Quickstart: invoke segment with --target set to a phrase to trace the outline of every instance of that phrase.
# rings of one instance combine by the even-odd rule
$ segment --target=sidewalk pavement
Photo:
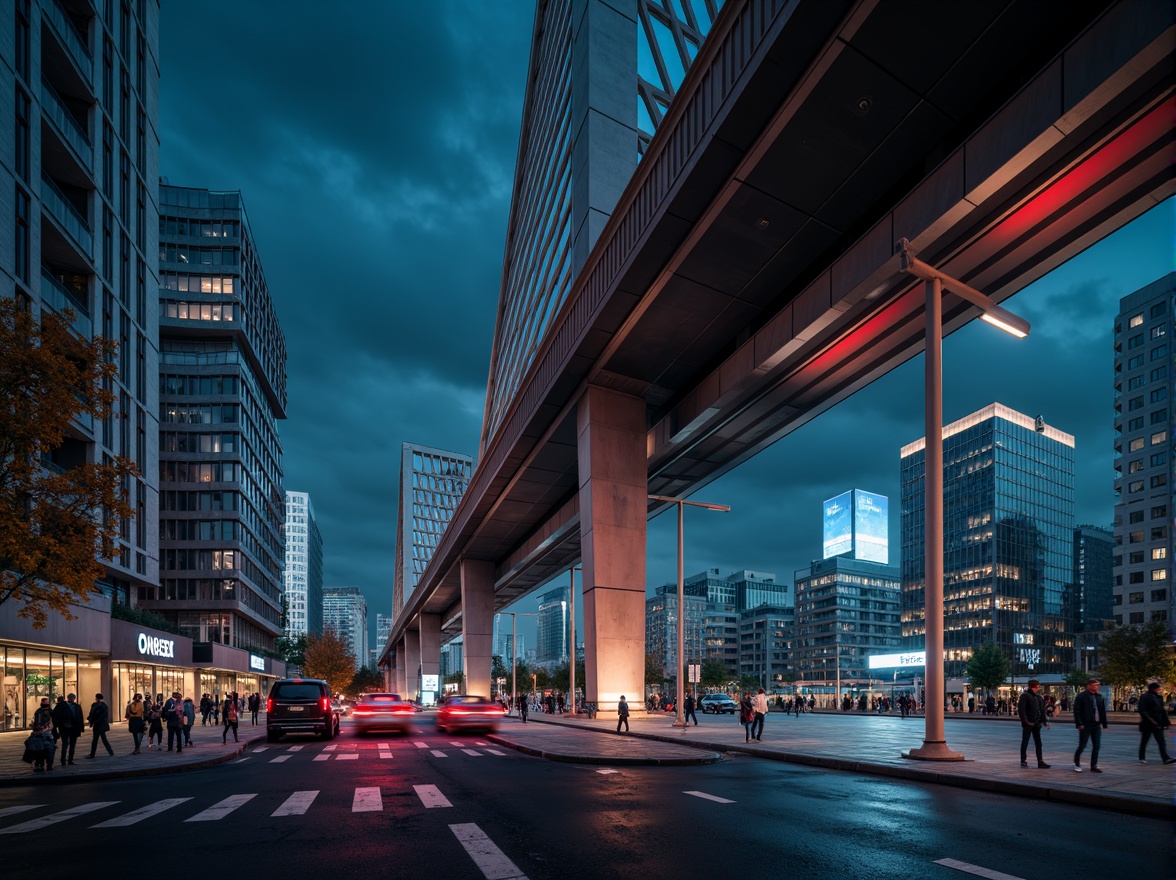
[[[1043,733],[1045,759],[1053,768],[1038,770],[1030,747],[1030,769],[1019,768],[1019,726],[1015,720],[991,719],[986,723],[948,716],[944,726],[949,747],[965,754],[965,762],[923,762],[902,757],[903,753],[923,745],[924,719],[851,713],[808,713],[796,717],[773,711],[767,718],[762,741],[748,743],[739,736],[745,732],[734,716],[700,716],[700,724],[683,729],[672,727],[673,715],[633,714],[630,734],[615,734],[616,717],[530,715],[527,725],[510,716],[490,739],[524,753],[560,761],[609,765],[686,765],[712,763],[738,755],[1041,799],[1154,817],[1175,818],[1176,766],[1161,765],[1154,744],[1149,747],[1147,766],[1137,764],[1138,730],[1126,724],[1114,724],[1102,734],[1101,774],[1089,773],[1089,745],[1083,757],[1083,773],[1074,773],[1071,761],[1078,737],[1071,722],[1061,718]],[[0,733],[0,786],[36,785],[168,773],[202,768],[238,757],[251,744],[265,742],[264,714],[255,728],[247,719],[239,725],[240,743],[221,744],[222,727],[193,727],[194,746],[179,754],[152,750],[131,756],[132,740],[123,723],[107,734],[116,754],[110,758],[99,744],[98,757],[89,761],[90,731],[78,743],[75,765],[36,774],[20,760],[27,732]],[[346,740],[354,737],[346,722],[341,731]],[[428,727],[431,712],[420,719]]]

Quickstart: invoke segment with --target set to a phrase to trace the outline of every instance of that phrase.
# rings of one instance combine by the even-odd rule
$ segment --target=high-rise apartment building
[[[1117,624],[1139,624],[1156,619],[1166,621],[1170,634],[1176,637],[1176,610],[1171,582],[1173,575],[1173,468],[1174,380],[1173,373],[1174,297],[1176,293],[1176,273],[1171,273],[1122,299],[1114,327],[1115,457],[1114,586],[1114,619]]]
[[[393,617],[399,614],[431,558],[441,537],[465,491],[473,472],[473,460],[470,456],[405,442],[402,447],[398,505],[398,531],[395,554],[395,567],[392,610]]]
[[[355,586],[325,587],[323,605],[323,620],[324,630],[330,630],[347,646],[355,659],[357,670],[367,662],[368,652],[368,630],[366,601],[359,587]]]
[[[1111,531],[1091,525],[1079,525],[1074,531],[1073,556],[1073,571],[1071,597],[1074,614],[1074,632],[1079,633],[1096,633],[1114,626],[1114,569],[1115,541]]]
[[[831,693],[840,686],[840,693],[870,686],[869,655],[894,652],[901,644],[901,596],[899,571],[894,567],[845,555],[812,562],[810,568],[796,572],[795,641],[793,647],[793,661],[800,683]]]
[[[764,604],[739,613],[739,677],[752,676],[769,692],[779,691],[794,678],[793,659],[793,648],[795,629],[795,608],[790,606],[776,606]]]
[[[1015,680],[1033,675],[1058,679],[1076,663],[1068,587],[1071,581],[1074,522],[1074,436],[1000,404],[992,404],[943,428],[944,646],[947,678],[961,678],[974,647],[993,641],[1009,657]],[[925,546],[924,516],[925,437],[901,449],[902,629],[905,648],[920,651],[925,647],[924,596]]]
[[[571,608],[569,598],[570,586],[563,586],[551,590],[538,597],[538,609],[536,621],[536,662],[546,667],[553,667],[568,662],[569,655],[570,623]]]
[[[159,11],[157,3],[68,3],[57,0],[17,0],[0,10],[0,90],[4,95],[0,134],[0,295],[26,301],[34,313],[73,311],[73,330],[87,339],[99,334],[118,343],[118,374],[109,384],[114,396],[114,414],[100,423],[75,418],[69,435],[45,464],[62,469],[119,455],[136,461],[141,475],[124,486],[136,516],[124,522],[116,556],[102,561],[106,570],[98,585],[109,597],[126,605],[158,582],[158,429],[156,267],[158,217],[155,186],[158,177]]]
[[[272,650],[282,630],[281,603],[285,498],[277,420],[286,417],[286,348],[240,193],[164,185],[159,186],[160,477],[161,586],[139,590],[144,606],[165,615],[196,641],[221,643],[242,648]]]
[[[321,636],[323,628],[323,542],[308,493],[287,490],[285,494],[285,564],[284,568],[285,636],[292,638],[312,634]]]
[[[376,617],[376,646],[382,648],[386,642],[390,634],[393,622],[393,618],[389,615],[378,613]]]

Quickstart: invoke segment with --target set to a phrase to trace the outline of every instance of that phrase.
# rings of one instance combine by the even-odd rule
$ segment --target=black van
[[[285,733],[315,733],[328,741],[339,732],[339,718],[333,702],[331,689],[327,682],[319,679],[280,679],[272,685],[266,705],[267,742],[277,742]]]

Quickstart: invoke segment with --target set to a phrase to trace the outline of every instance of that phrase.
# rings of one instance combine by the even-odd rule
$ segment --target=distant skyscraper
[[[367,610],[366,601],[359,587],[353,586],[324,588],[323,617],[324,630],[333,631],[338,638],[348,645],[356,661],[357,669],[364,664],[368,655]]]
[[[1071,600],[1073,604],[1076,633],[1099,632],[1114,625],[1114,588],[1113,561],[1115,546],[1113,534],[1108,530],[1089,525],[1079,525],[1074,532],[1073,577],[1072,581]]]
[[[889,561],[888,497],[858,489],[854,489],[823,502],[823,558],[845,555],[853,559],[876,562],[886,565]]]
[[[1074,438],[1051,425],[994,403],[943,428],[944,488],[944,643],[947,678],[961,677],[974,648],[988,641],[997,644],[1013,663],[1012,676],[1022,679],[1033,674],[1059,679],[1075,662],[1068,586],[1071,582],[1074,521]],[[924,497],[925,439],[921,439],[901,449],[902,619],[904,642],[909,650],[922,650],[925,645],[924,602]]]
[[[382,649],[390,634],[393,622],[393,617],[378,612],[376,619],[376,647]]]
[[[570,614],[569,586],[563,586],[549,591],[538,597],[538,616],[536,620],[536,662],[545,666],[555,666],[568,662],[568,649],[570,634],[569,612]]]
[[[395,567],[392,610],[393,618],[400,613],[431,558],[441,537],[465,491],[473,471],[473,461],[470,456],[405,442],[402,446],[398,507],[398,531],[395,554]]]
[[[322,635],[323,585],[323,544],[309,495],[304,492],[286,491],[285,529],[286,533],[284,583],[286,614],[285,634],[291,638],[313,634]]]
[[[523,634],[517,632],[517,624],[513,623],[514,619],[507,614],[494,614],[493,631],[493,653],[501,657],[509,668],[512,654],[518,659],[523,659],[525,650],[525,638]],[[512,649],[512,644],[517,637],[517,649]]]
[[[764,604],[739,613],[739,676],[752,676],[759,681],[760,685],[771,692],[783,689],[793,674],[793,648],[795,628],[795,608],[788,606],[776,606]]]
[[[277,420],[286,417],[286,346],[239,193],[161,185],[159,231],[161,587],[157,594],[149,588],[143,606],[166,616],[193,640],[272,650],[280,632],[285,496]]]
[[[1114,619],[1117,624],[1139,624],[1156,619],[1166,621],[1170,635],[1176,638],[1176,608],[1171,583],[1173,576],[1173,551],[1172,524],[1174,512],[1173,443],[1174,398],[1173,353],[1174,322],[1173,301],[1176,290],[1176,273],[1171,273],[1122,299],[1114,330],[1115,450],[1115,494]]]
[[[880,563],[855,559],[847,555],[812,562],[810,568],[796,572],[796,628],[792,662],[802,684],[834,689],[839,681],[842,693],[869,686],[869,657],[874,654],[892,653],[900,647],[902,634],[900,577],[897,569]]]

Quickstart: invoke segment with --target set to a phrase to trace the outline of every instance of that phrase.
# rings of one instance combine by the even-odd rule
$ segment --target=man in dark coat
[[[1164,730],[1171,726],[1171,722],[1165,710],[1160,692],[1161,686],[1160,681],[1151,681],[1147,687],[1147,691],[1138,702],[1138,709],[1140,716],[1139,728],[1141,735],[1138,757],[1140,764],[1145,764],[1146,750],[1149,738],[1154,738],[1158,746],[1161,759],[1164,764],[1176,763],[1176,759],[1169,756],[1165,743]]]
[[[1038,692],[1041,683],[1036,679],[1030,679],[1027,688],[1022,694],[1018,702],[1017,710],[1022,727],[1022,735],[1020,747],[1020,763],[1022,768],[1027,768],[1027,748],[1030,737],[1034,740],[1038,769],[1048,769],[1051,765],[1043,761],[1041,730],[1043,726],[1048,728],[1046,721],[1045,702]]]
[[[104,701],[102,693],[97,693],[89,711],[88,720],[92,729],[92,736],[91,753],[87,756],[90,760],[95,758],[98,744],[100,739],[109,755],[113,756],[114,752],[107,738],[106,734],[110,727],[110,714],[109,707]]]
[[[1091,744],[1090,771],[1096,773],[1102,772],[1097,765],[1101,742],[1101,732],[1108,727],[1106,705],[1103,697],[1099,692],[1100,681],[1096,678],[1088,678],[1085,690],[1078,695],[1074,702],[1073,708],[1075,724],[1079,733],[1079,741],[1074,756],[1074,771],[1081,772],[1081,756],[1089,739]]]

